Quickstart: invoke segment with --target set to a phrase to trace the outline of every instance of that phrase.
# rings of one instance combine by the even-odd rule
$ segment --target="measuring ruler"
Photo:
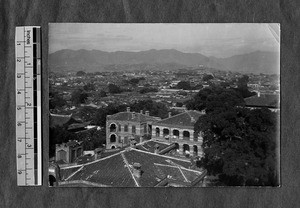
[[[41,145],[42,141],[41,134],[41,32],[40,27],[31,26],[29,27],[16,27],[15,43],[16,67],[16,128],[16,142],[17,176],[17,182],[19,186],[27,186],[42,185],[42,150]]]

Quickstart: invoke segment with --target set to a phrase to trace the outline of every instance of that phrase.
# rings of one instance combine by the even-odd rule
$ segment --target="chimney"
[[[143,114],[143,110],[140,110],[140,114]]]
[[[171,112],[169,112],[168,115],[169,119],[171,116]]]
[[[133,175],[138,178],[140,178],[142,174],[141,168],[141,164],[139,163],[134,163],[133,166]]]
[[[135,117],[135,112],[132,112],[132,119],[136,118]]]
[[[149,116],[149,111],[145,111],[145,115],[148,116]]]
[[[128,107],[126,108],[127,112],[130,112],[130,107]]]

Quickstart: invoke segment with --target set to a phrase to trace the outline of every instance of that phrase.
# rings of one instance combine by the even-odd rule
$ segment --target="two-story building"
[[[145,111],[144,114],[142,110],[140,113],[135,112],[131,112],[129,106],[125,112],[120,112],[113,115],[108,115],[106,121],[106,149],[122,148],[128,146],[133,142],[139,143],[143,141],[143,137],[149,135],[147,136],[151,137],[152,127],[152,123],[161,120],[160,118],[151,116],[149,115],[149,111]]]
[[[171,144],[175,143],[179,153],[185,155],[202,156],[202,147],[201,147],[203,140],[201,134],[196,134],[194,129],[194,125],[200,116],[204,115],[206,113],[193,110],[189,110],[184,112],[177,115],[173,116],[169,113],[169,117],[156,122],[152,124],[152,140],[163,141]]]

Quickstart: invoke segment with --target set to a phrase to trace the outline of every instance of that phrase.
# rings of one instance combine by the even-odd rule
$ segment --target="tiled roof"
[[[68,123],[71,119],[72,118],[72,114],[68,115],[67,115],[51,114],[50,112],[50,119],[49,121],[50,127],[60,126],[64,126],[63,125]]]
[[[159,179],[163,179],[167,177],[173,180],[184,182],[187,182],[184,175],[182,173],[179,167],[169,165],[155,164],[156,168],[156,170],[157,168],[159,173],[160,171],[160,176],[158,177],[162,177]],[[173,174],[170,174],[171,173]]]
[[[105,158],[93,163],[85,164],[82,169],[81,169],[68,179],[68,181],[77,180],[81,180],[90,182],[95,183],[99,183],[105,185],[111,186],[126,187],[134,187],[135,185],[134,179],[133,179],[131,174],[125,164],[121,155],[122,154],[117,154],[110,157]]]
[[[71,174],[72,174],[80,168],[82,167],[80,166],[72,166],[74,167],[60,168],[60,175],[62,180],[64,180],[71,176]]]
[[[160,118],[151,116],[148,116],[144,114],[133,112],[132,112],[120,112],[113,115],[108,116],[108,119],[111,120],[128,121],[137,122],[144,123],[142,122],[152,121],[156,121],[160,120]],[[133,114],[133,113],[134,113],[134,117]]]
[[[74,130],[82,129],[86,127],[90,124],[90,121],[86,122],[80,123],[73,123],[68,126],[68,130],[70,131],[71,130],[75,131]]]
[[[246,104],[246,106],[251,107],[264,107],[275,108],[279,108],[280,99],[279,95],[273,94],[262,94],[258,97],[257,95],[249,97],[244,99]]]
[[[176,183],[190,183],[194,178],[198,178],[202,173],[198,171],[188,169],[190,162],[185,160],[170,157],[147,152],[132,148],[128,149],[105,158],[83,165],[78,168],[71,174],[70,171],[63,169],[62,172],[63,175],[67,174],[70,177],[62,177],[66,180],[61,183],[65,186],[73,181],[76,184],[82,181],[85,185],[89,183],[93,186],[97,185],[102,186],[129,187],[141,186],[142,187],[154,187],[167,177]],[[139,178],[133,175],[133,164],[138,163],[141,165],[142,174]]]
[[[203,115],[203,113],[198,111],[193,110],[189,110],[189,111],[184,112],[174,116],[164,119],[153,124],[154,125],[168,125],[186,127],[193,127],[196,122],[201,115]]]
[[[82,164],[90,162],[94,160],[95,156],[93,155],[83,155],[79,157],[76,159],[76,161],[78,164]]]
[[[140,179],[139,177],[138,183],[143,187],[152,187],[156,185],[160,180],[155,179],[158,178],[160,179],[155,170],[157,169],[155,163],[165,164],[166,165],[170,164],[171,163],[167,161],[169,161],[173,162],[181,166],[187,167],[187,169],[190,165],[189,161],[180,160],[173,158],[172,159],[167,157],[155,154],[149,154],[148,152],[132,149],[132,151],[128,151],[124,153],[125,156],[130,164],[136,163],[137,162],[141,164],[142,166],[142,175]],[[177,171],[174,172],[172,171],[168,174],[170,175],[174,175],[174,178],[177,173]]]

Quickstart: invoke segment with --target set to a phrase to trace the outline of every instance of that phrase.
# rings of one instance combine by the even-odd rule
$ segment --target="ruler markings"
[[[41,172],[41,124],[41,104],[40,87],[41,83],[40,76],[40,60],[37,60],[40,53],[40,43],[39,45],[40,37],[40,27],[17,27],[16,30],[16,78],[16,131],[17,153],[17,177],[18,185],[41,185],[42,181]]]

